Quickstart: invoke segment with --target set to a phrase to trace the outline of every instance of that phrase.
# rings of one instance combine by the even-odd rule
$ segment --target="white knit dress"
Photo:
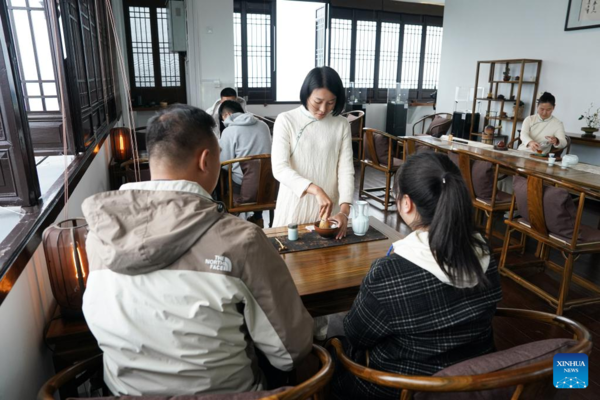
[[[538,143],[545,141],[545,136],[555,137],[559,140],[559,144],[556,148],[564,148],[567,143],[563,123],[554,116],[544,120],[537,114],[525,118],[520,135],[522,142],[518,149],[522,151],[532,151],[526,146],[529,142],[534,141]],[[548,146],[542,150],[546,152],[550,151],[552,146]]]
[[[280,184],[273,226],[278,227],[294,223],[302,224],[316,222],[319,217],[319,206],[314,195],[304,194],[311,182],[322,188],[334,204],[332,215],[338,213],[341,203],[352,203],[354,191],[354,171],[350,125],[345,117],[328,115],[321,120],[317,120],[302,105],[299,108],[280,114],[276,120],[274,128],[272,154],[273,174]]]

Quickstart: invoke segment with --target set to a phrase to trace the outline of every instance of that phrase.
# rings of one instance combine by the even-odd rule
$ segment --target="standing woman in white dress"
[[[351,204],[354,193],[354,172],[351,133],[349,123],[346,118],[340,116],[345,104],[345,90],[337,72],[329,67],[321,67],[312,69],[305,79],[300,92],[301,106],[293,110],[280,114],[276,120],[274,128],[272,151],[273,174],[280,184],[273,226],[283,226],[293,223],[299,224],[316,222],[323,218],[336,222],[341,228],[336,240],[345,236]]]

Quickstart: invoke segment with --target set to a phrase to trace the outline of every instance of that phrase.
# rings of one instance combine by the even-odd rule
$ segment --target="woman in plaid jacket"
[[[344,345],[346,353],[357,362],[365,365],[365,352],[369,352],[369,367],[378,370],[409,375],[431,375],[455,363],[491,352],[494,348],[491,322],[502,293],[496,264],[483,237],[476,231],[470,197],[459,170],[446,155],[435,153],[422,153],[409,158],[396,178],[395,191],[399,215],[414,232],[393,245],[393,253],[374,262],[362,285],[352,308],[344,320]],[[372,384],[354,377],[342,368],[337,368],[332,390],[339,399],[399,399],[399,391]]]

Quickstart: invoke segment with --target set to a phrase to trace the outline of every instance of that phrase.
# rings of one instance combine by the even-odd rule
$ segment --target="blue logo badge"
[[[578,389],[587,388],[589,384],[588,375],[588,357],[586,354],[576,353],[560,353],[553,356],[553,373],[554,387],[561,389]]]

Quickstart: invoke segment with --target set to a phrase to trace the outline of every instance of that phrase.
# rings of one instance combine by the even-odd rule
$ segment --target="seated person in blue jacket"
[[[497,266],[483,237],[475,228],[471,199],[459,170],[446,155],[435,153],[422,153],[410,157],[396,177],[395,192],[399,216],[414,231],[405,238],[395,243],[388,256],[376,260],[362,283],[359,293],[343,324],[345,352],[355,361],[365,366],[365,352],[369,353],[369,367],[377,370],[407,375],[431,375],[453,364],[491,352],[494,348],[493,334],[491,322],[502,296]],[[373,384],[356,378],[339,366],[332,385],[335,397],[341,399],[399,399],[400,391]]]
[[[222,103],[219,108],[219,113],[226,128],[222,132],[219,142],[221,149],[220,158],[221,162],[227,161],[233,159],[264,154],[271,154],[272,140],[268,125],[264,122],[256,118],[250,113],[245,113],[241,104],[236,101],[229,100]],[[233,190],[234,194],[240,194],[243,177],[243,172],[239,162],[233,165],[232,172]],[[264,224],[262,212],[253,212],[255,213],[247,219],[263,228]],[[252,202],[256,197],[256,191],[243,192],[245,194],[238,199],[242,202]],[[256,190],[258,190],[258,184],[256,181]]]

